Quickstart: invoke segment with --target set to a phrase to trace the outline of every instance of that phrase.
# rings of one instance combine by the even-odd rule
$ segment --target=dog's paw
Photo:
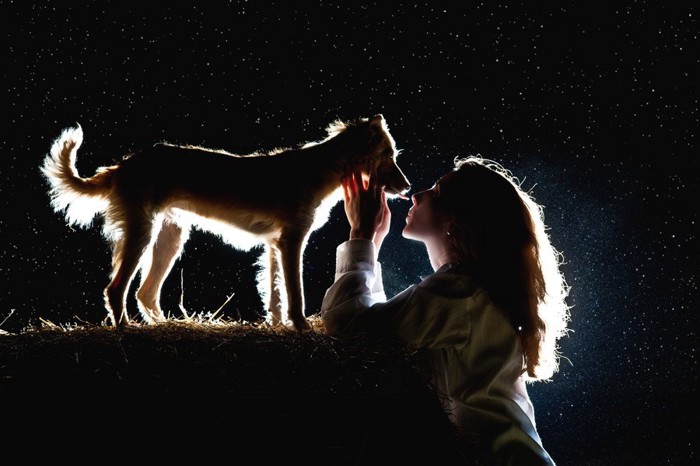
[[[307,334],[313,332],[313,328],[312,327],[306,319],[298,319],[293,321],[294,328],[300,333]]]

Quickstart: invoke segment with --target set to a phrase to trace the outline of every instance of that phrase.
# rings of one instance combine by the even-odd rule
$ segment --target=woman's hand
[[[378,254],[380,248],[384,240],[390,229],[391,223],[391,212],[388,206],[386,194],[382,186],[381,191],[381,202],[383,213],[382,217],[382,221],[377,227],[375,231],[375,235],[373,241],[375,244],[375,249]]]
[[[363,182],[361,171],[356,171],[346,175],[342,183],[345,197],[345,212],[351,227],[350,234],[350,239],[368,239],[374,241],[377,253],[390,228],[391,216],[383,186],[378,185],[376,172],[370,172],[368,183]]]

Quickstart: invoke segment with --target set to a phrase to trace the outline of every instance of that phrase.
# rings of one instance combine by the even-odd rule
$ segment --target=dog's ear
[[[376,115],[369,119],[370,126],[375,129],[379,131],[383,128],[385,122],[384,118],[382,114],[376,114]]]
[[[385,122],[384,118],[382,114],[378,114],[369,119],[369,129],[370,137],[369,141],[372,146],[379,144],[383,140],[385,131]]]

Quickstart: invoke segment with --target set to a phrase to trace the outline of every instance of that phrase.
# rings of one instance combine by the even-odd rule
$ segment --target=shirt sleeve
[[[383,287],[380,263],[376,261],[375,245],[371,240],[355,239],[344,242],[338,246],[336,253],[336,265],[335,282],[327,292],[326,296],[331,302],[336,302],[345,298],[359,294],[368,294],[370,299],[375,302],[382,302],[386,300]]]
[[[419,284],[410,287],[387,301],[382,285],[381,268],[377,261],[373,243],[368,240],[350,240],[340,245],[337,250],[335,281],[325,294],[321,308],[321,316],[327,332],[335,336],[359,333],[377,333],[392,337],[398,337],[410,346],[417,348],[437,348],[451,345],[464,344],[468,341],[470,329],[470,315],[463,291],[456,294],[439,284],[447,280],[453,286],[454,278],[450,276],[430,279],[433,275]]]
[[[332,335],[337,335],[350,332],[351,324],[359,314],[363,314],[374,304],[386,301],[381,275],[381,266],[376,260],[375,244],[369,240],[355,239],[344,242],[338,246],[336,253],[336,270],[334,284],[325,292],[320,314],[327,332]]]

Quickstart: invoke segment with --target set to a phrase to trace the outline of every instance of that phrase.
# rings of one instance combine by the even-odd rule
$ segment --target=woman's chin
[[[411,227],[409,226],[411,225],[407,225],[403,230],[402,232],[402,236],[407,239],[416,240],[420,240],[420,237],[413,232]]]

